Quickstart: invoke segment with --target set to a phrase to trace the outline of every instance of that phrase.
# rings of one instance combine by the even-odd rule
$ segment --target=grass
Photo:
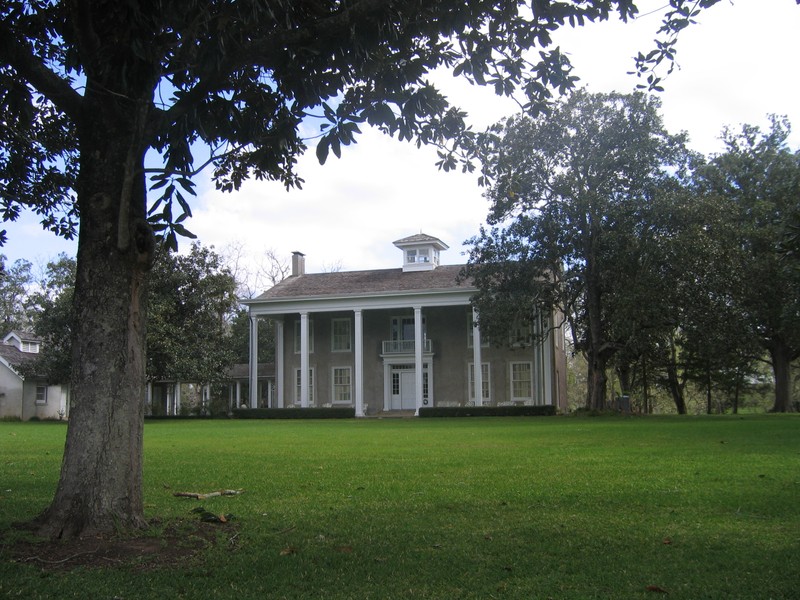
[[[744,417],[582,418],[505,418],[325,421],[186,421],[145,424],[145,500],[148,517],[188,520],[198,503],[215,513],[234,513],[236,533],[179,568],[141,571],[128,567],[46,572],[32,564],[15,563],[0,550],[0,596],[36,598],[477,598],[653,598],[668,592],[670,598],[780,599],[800,597],[797,569],[800,546],[800,416],[761,415]],[[0,530],[37,514],[51,497],[57,480],[65,428],[59,424],[0,423]],[[245,494],[198,501],[172,497],[174,491],[206,492],[223,488],[243,488]]]

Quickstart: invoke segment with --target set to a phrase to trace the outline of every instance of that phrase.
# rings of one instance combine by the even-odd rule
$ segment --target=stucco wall
[[[426,336],[432,343],[433,356],[433,398],[436,405],[463,405],[469,401],[468,365],[473,361],[473,350],[471,346],[470,309],[465,306],[423,308]],[[391,317],[413,316],[413,309],[363,311],[364,355],[364,401],[368,408],[368,414],[373,414],[384,409],[384,361],[381,355],[382,342],[391,338]],[[309,356],[309,365],[314,373],[314,406],[329,405],[332,400],[332,367],[351,367],[351,375],[354,383],[354,348],[349,352],[333,352],[331,346],[332,319],[347,318],[353,321],[353,311],[310,313],[314,338],[313,349]],[[534,362],[534,374],[538,373],[535,364],[542,360],[533,347],[513,348],[491,346],[481,346],[481,361],[490,364],[491,404],[504,403],[510,401],[510,363],[517,361]],[[290,406],[295,400],[295,377],[300,365],[300,354],[295,351],[295,323],[299,321],[299,315],[285,315],[284,320],[284,346],[285,350],[284,373],[284,406]],[[540,377],[534,381],[534,404],[545,403],[544,384]],[[544,351],[550,354],[556,371],[566,375],[562,362],[552,355],[553,349],[549,344]],[[560,388],[563,396],[563,384],[552,383],[549,390],[554,404],[559,404],[556,392]]]
[[[14,373],[7,368],[4,364],[0,364],[0,418],[21,418],[22,414],[22,380]]]

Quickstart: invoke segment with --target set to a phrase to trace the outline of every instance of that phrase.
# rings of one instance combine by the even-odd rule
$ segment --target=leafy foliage
[[[225,370],[234,362],[232,338],[229,334],[230,324],[238,303],[235,293],[237,283],[214,251],[194,243],[188,255],[163,254],[154,266],[150,282],[148,318],[148,378],[156,380],[178,380],[208,383],[224,379]]]
[[[579,90],[539,119],[516,117],[497,125],[483,147],[486,177],[495,182],[487,193],[492,202],[488,222],[493,226],[474,239],[467,272],[480,289],[476,299],[482,325],[493,339],[504,339],[502,332],[511,322],[530,319],[535,307],[555,306],[564,317],[574,338],[575,348],[588,356],[590,373],[589,407],[602,409],[605,402],[605,368],[610,358],[662,324],[660,302],[649,278],[660,276],[649,264],[665,231],[651,221],[662,195],[679,192],[690,159],[682,136],[671,136],[662,127],[657,100],[643,95],[592,94]]]
[[[6,265],[6,257],[0,253],[0,321],[3,335],[13,330],[28,330],[31,325],[31,304],[28,294],[28,288],[33,283],[32,262],[20,259],[9,266]]]
[[[800,150],[794,152],[785,144],[791,129],[787,120],[772,116],[769,132],[751,125],[745,125],[737,132],[727,129],[723,134],[726,151],[714,157],[697,173],[698,192],[721,199],[736,227],[731,246],[735,251],[731,268],[725,272],[731,284],[728,289],[730,309],[739,315],[739,323],[770,357],[774,372],[776,388],[775,410],[784,411],[790,408],[791,382],[791,362],[800,357],[800,272],[790,260],[784,260],[781,243],[790,237],[800,195]]]
[[[0,5],[0,106],[4,115],[0,132],[0,178],[4,220],[16,219],[22,206],[33,207],[49,229],[69,238],[75,235],[79,215],[74,194],[78,172],[81,123],[93,116],[85,111],[94,81],[103,82],[109,92],[130,96],[135,86],[147,113],[142,125],[143,149],[151,148],[159,157],[151,163],[153,197],[148,218],[173,251],[180,235],[192,237],[184,222],[191,215],[190,198],[195,194],[193,176],[210,164],[219,189],[236,190],[248,176],[281,181],[290,187],[303,184],[294,167],[306,144],[300,123],[320,119],[317,155],[321,162],[356,140],[361,124],[369,124],[401,139],[443,145],[441,168],[454,168],[460,155],[463,168],[470,168],[472,136],[459,109],[452,107],[425,77],[440,66],[507,97],[521,91],[520,105],[535,114],[546,106],[555,91],[565,92],[575,83],[567,55],[552,47],[552,33],[560,27],[575,27],[616,14],[626,21],[639,11],[633,0],[578,2],[535,2],[529,7],[502,0],[469,3],[400,1],[228,3],[193,0],[179,4],[153,0],[72,9],[62,2],[35,3],[6,0]],[[713,1],[674,0],[660,31],[670,40],[639,60],[639,72],[673,58],[676,34]],[[119,112],[133,107],[105,98]]]
[[[38,290],[32,294],[32,298],[37,307],[37,314],[33,331],[42,338],[42,346],[35,362],[29,365],[31,371],[44,376],[52,383],[65,383],[71,381],[73,318],[73,302],[75,279],[77,264],[75,259],[63,253],[47,263],[44,276]]]

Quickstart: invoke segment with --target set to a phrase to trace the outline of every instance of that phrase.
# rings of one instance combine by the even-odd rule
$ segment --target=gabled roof
[[[0,343],[0,358],[12,368],[16,372],[21,365],[34,361],[39,355],[26,352],[23,352],[13,345],[9,344]]]
[[[43,342],[42,338],[38,336],[31,332],[16,330],[12,330],[3,338],[3,342],[7,342],[11,337],[15,337],[21,341],[32,342]]]
[[[253,301],[303,298],[312,297],[341,297],[363,295],[455,290],[468,291],[472,289],[468,282],[458,283],[457,278],[463,268],[463,265],[443,265],[431,270],[415,272],[403,272],[402,268],[309,274],[289,277],[257,297]]]

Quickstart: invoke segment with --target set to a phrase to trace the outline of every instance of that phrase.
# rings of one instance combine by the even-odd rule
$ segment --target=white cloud
[[[268,248],[286,257],[294,250],[305,252],[308,271],[317,271],[340,262],[344,270],[399,266],[400,252],[390,242],[422,230],[443,240],[452,247],[443,257],[444,263],[462,263],[462,242],[477,232],[489,209],[473,174],[438,172],[435,150],[393,140],[367,130],[354,146],[344,148],[341,160],[331,155],[325,166],[318,165],[312,149],[299,163],[299,172],[306,181],[303,189],[286,192],[280,184],[250,181],[236,194],[220,194],[204,182],[188,228],[198,234],[201,242],[221,249],[233,242],[242,242],[257,264],[259,253]],[[724,125],[736,127],[743,123],[765,124],[767,113],[786,114],[797,128],[791,140],[792,147],[800,147],[800,85],[795,73],[800,60],[800,9],[793,0],[725,0],[701,14],[698,24],[682,32],[678,48],[679,68],[666,81],[662,96],[664,121],[670,132],[688,131],[694,148],[707,154],[722,150],[718,137]],[[570,56],[577,74],[590,91],[632,91],[638,80],[625,73],[633,68],[633,55],[650,50],[662,13],[646,14],[665,5],[665,0],[646,0],[639,4],[643,17],[630,24],[607,22],[559,32],[556,40]],[[437,74],[436,81],[452,102],[468,110],[477,130],[517,110],[516,104],[451,76]],[[20,239],[20,227],[8,226],[12,241]],[[32,251],[32,245],[25,244],[20,256]],[[36,252],[47,248],[36,239]]]

